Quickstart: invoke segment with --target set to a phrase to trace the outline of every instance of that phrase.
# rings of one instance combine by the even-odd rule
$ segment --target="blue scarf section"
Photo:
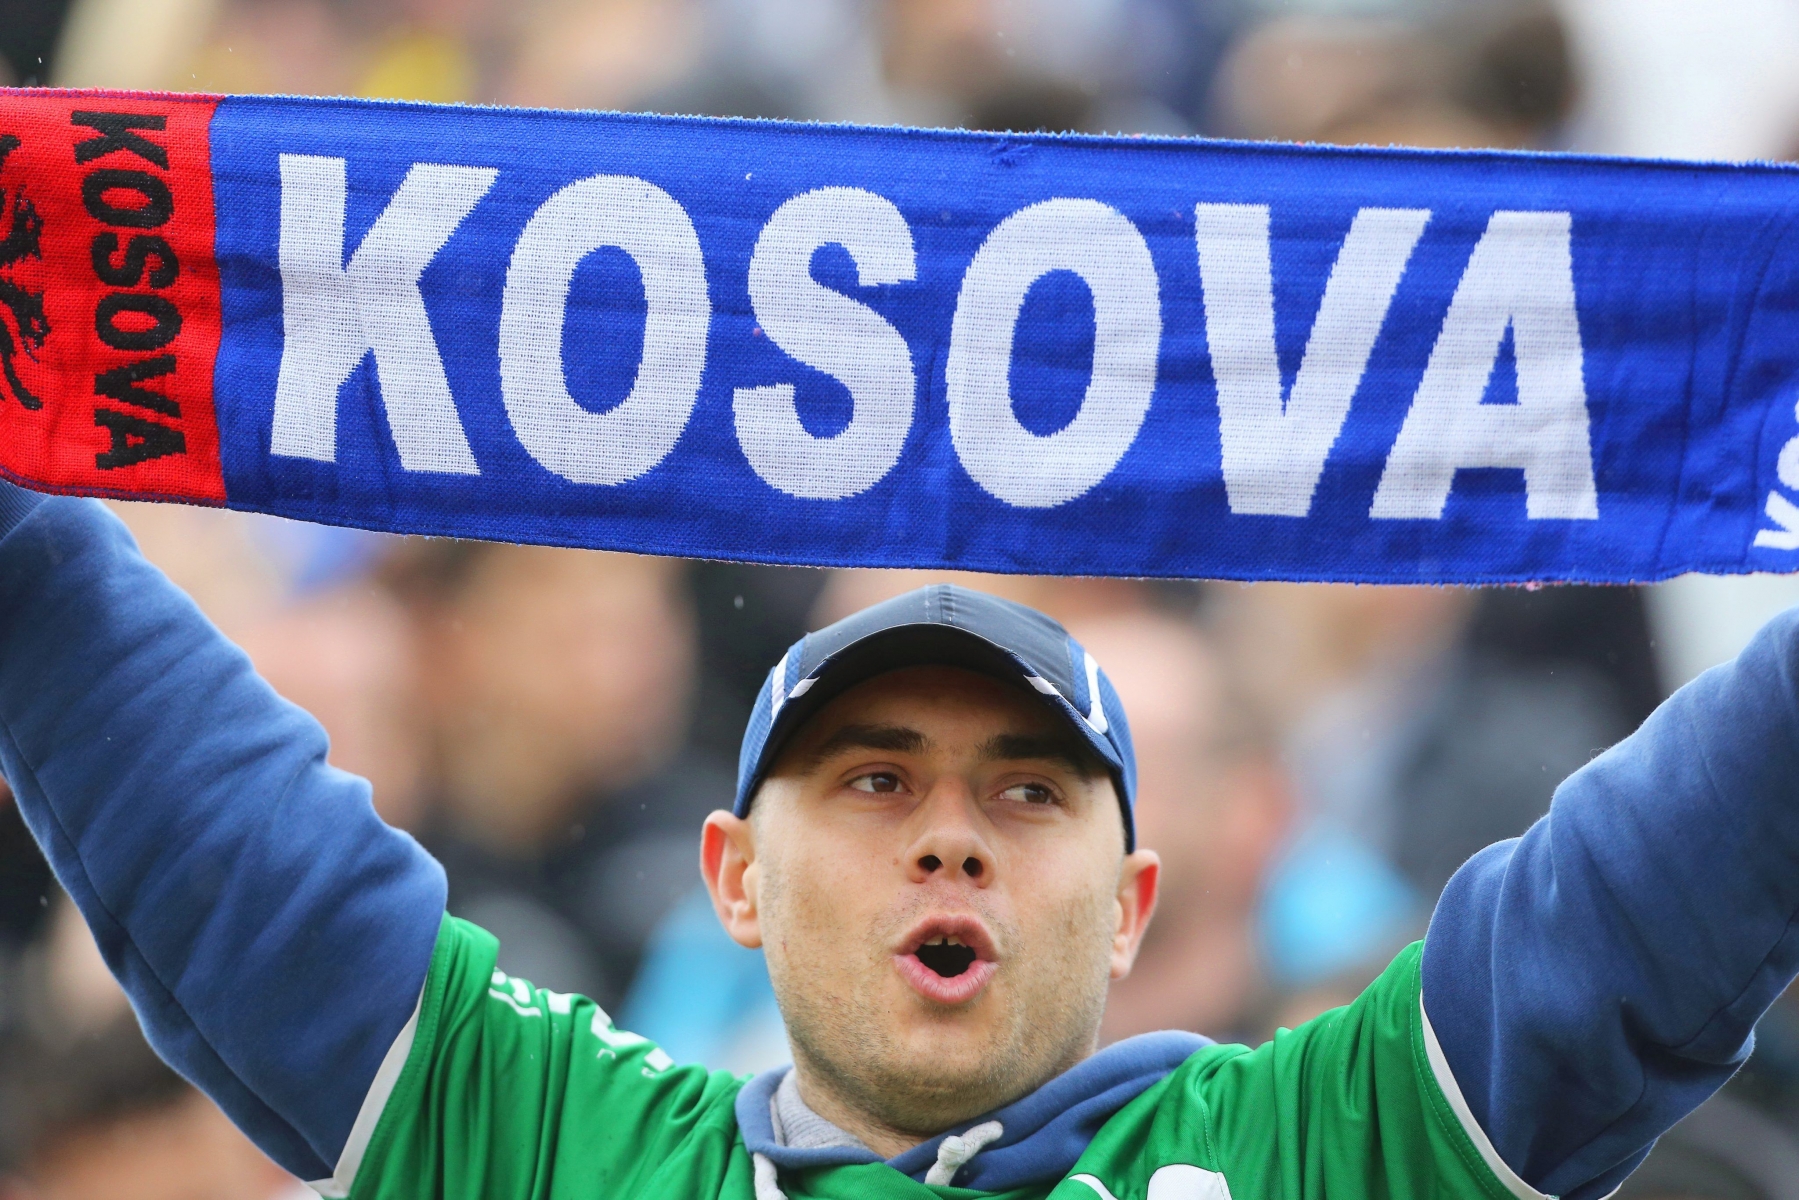
[[[1799,174],[1785,165],[1704,165],[1521,153],[1335,149],[1190,140],[1015,135],[228,96],[174,148],[204,156],[216,223],[212,264],[182,258],[183,281],[217,277],[220,331],[209,402],[218,424],[216,484],[182,484],[192,499],[365,528],[766,562],[1112,575],[1408,582],[1637,581],[1685,572],[1790,571],[1799,548]],[[154,372],[176,367],[106,358],[96,371],[99,468],[71,482],[0,464],[38,486],[129,494],[180,449]],[[83,166],[148,201],[77,175],[26,178],[34,196],[75,187],[112,224],[164,220],[152,119],[80,112]],[[100,300],[119,346],[173,335],[117,323],[168,315],[135,293]],[[117,96],[55,101],[121,109],[150,102]],[[199,208],[179,188],[170,230]]]

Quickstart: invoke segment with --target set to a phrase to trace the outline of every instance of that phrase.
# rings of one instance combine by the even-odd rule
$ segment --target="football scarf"
[[[1518,153],[1357,150],[1185,140],[994,134],[323,100],[0,90],[0,472],[39,490],[213,504],[359,528],[765,562],[1119,575],[1392,582],[1622,581],[1799,567],[1799,170]]]

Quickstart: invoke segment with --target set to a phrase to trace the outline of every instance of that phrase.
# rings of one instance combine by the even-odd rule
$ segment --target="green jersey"
[[[397,1051],[351,1140],[367,1139],[349,1182],[353,1200],[434,1196],[560,1200],[711,1200],[755,1200],[754,1165],[739,1131],[733,1104],[744,1078],[678,1065],[646,1039],[616,1029],[603,1009],[587,999],[536,988],[496,970],[497,941],[473,925],[445,918],[408,1048]],[[1011,1200],[1263,1200],[1535,1196],[1496,1159],[1463,1107],[1422,1013],[1419,946],[1414,944],[1357,999],[1259,1047],[1208,1045],[1111,1116],[1065,1179],[1003,1193]],[[781,1172],[777,1186],[791,1200],[910,1200],[981,1195],[964,1188],[925,1185],[883,1163]]]

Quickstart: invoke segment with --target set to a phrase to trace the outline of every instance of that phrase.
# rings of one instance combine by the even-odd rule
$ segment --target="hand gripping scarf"
[[[1120,575],[1391,582],[1634,581],[1688,572],[1792,571],[1799,557],[1799,175],[1787,166],[1685,164],[1522,153],[1353,150],[1188,140],[1009,135],[300,99],[0,90],[0,472],[39,490],[212,504],[372,529],[766,562]]]

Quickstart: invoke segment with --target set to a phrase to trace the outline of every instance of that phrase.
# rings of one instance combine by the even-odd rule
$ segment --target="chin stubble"
[[[790,960],[791,938],[832,945],[843,933],[828,913],[818,913],[816,925],[801,914],[784,911],[785,890],[764,874],[763,909],[786,928],[781,953],[769,955],[769,967],[796,1059],[812,1082],[828,1091],[840,1105],[892,1132],[924,1138],[967,1118],[989,1111],[1022,1096],[1091,1053],[1104,1009],[1109,972],[1111,896],[1073,898],[1053,926],[1059,935],[1027,957],[1007,958],[993,987],[1004,991],[1009,1010],[980,1046],[966,1046],[944,1057],[923,1058],[895,1036],[892,1019],[880,998],[892,965],[884,948],[929,907],[922,901],[891,922],[893,927],[856,939],[863,969],[853,972],[811,970]],[[1003,948],[1020,947],[1016,929],[983,912]],[[997,1003],[992,987],[972,1004]],[[945,1025],[958,1021],[962,1009],[941,1015]],[[845,990],[820,985],[828,978],[849,985]],[[788,977],[788,966],[797,966],[799,978]]]

